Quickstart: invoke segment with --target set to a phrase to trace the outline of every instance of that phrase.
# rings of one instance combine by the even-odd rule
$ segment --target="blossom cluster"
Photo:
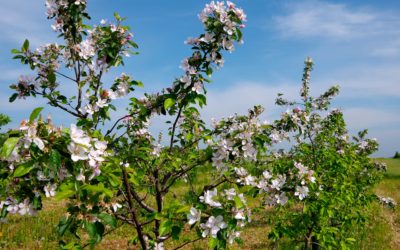
[[[132,40],[133,36],[126,27],[120,25],[116,25],[112,23],[102,20],[100,25],[96,26],[92,29],[88,31],[89,35],[81,43],[76,45],[75,49],[81,59],[88,60],[95,59],[93,58],[97,55],[96,61],[92,61],[89,65],[90,71],[98,70],[102,71],[106,70],[111,64],[115,63],[115,59],[120,56],[124,56],[129,57],[130,53],[129,51],[133,44]],[[113,43],[105,42],[107,37],[113,37]],[[117,54],[113,54],[110,58],[110,49],[115,49],[117,52]],[[116,46],[115,48],[112,46]]]
[[[275,121],[273,125],[271,125],[271,129],[268,131],[268,135],[271,140],[273,144],[281,142],[285,140],[290,141],[290,133],[295,132],[299,130],[304,131],[306,130],[306,126],[310,126],[310,121],[312,118],[307,110],[303,109],[299,107],[294,107],[296,108],[286,110],[286,111],[281,113],[280,119]],[[301,141],[299,134],[298,136],[294,136],[298,143]]]
[[[21,215],[34,215],[38,212],[33,208],[33,205],[28,198],[24,199],[24,201],[22,202],[17,202],[14,198],[10,197],[5,201],[1,201],[0,204],[0,211],[2,210],[4,206],[7,206],[6,211],[11,214],[14,214],[18,213]]]
[[[55,23],[51,26],[53,30],[58,31],[63,31],[63,27],[68,21],[70,17],[68,11],[67,13],[68,8],[71,4],[73,5],[85,7],[86,3],[86,0],[81,0],[71,1],[73,2],[66,0],[46,0],[45,4],[47,9],[47,15],[48,19],[56,18],[55,19]]]
[[[214,167],[221,171],[225,171],[228,170],[227,162],[231,162],[233,158],[239,160],[244,159],[242,160],[253,162],[257,160],[258,151],[254,143],[254,136],[261,132],[262,128],[262,124],[254,117],[250,116],[245,118],[238,116],[232,116],[227,119],[223,119],[218,122],[214,121],[214,126],[219,132],[215,142],[211,141],[208,142],[214,150],[212,158],[212,162]]]
[[[27,149],[31,146],[32,143],[36,145],[39,149],[43,151],[45,147],[45,143],[44,142],[37,134],[37,123],[33,121],[29,123],[28,121],[24,120],[21,123],[20,130],[24,132],[24,136],[21,140],[22,143],[24,148]]]
[[[309,189],[308,184],[317,182],[313,170],[310,170],[302,164],[297,162],[294,162],[295,169],[297,169],[297,173],[292,175],[292,170],[286,174],[273,174],[267,170],[263,171],[262,175],[258,177],[249,174],[247,170],[242,167],[238,168],[235,168],[235,173],[237,177],[237,183],[242,185],[251,186],[258,189],[260,193],[264,193],[266,196],[266,203],[269,205],[285,205],[288,201],[289,195],[293,195],[300,200],[305,199],[309,194]],[[293,185],[295,185],[294,191],[293,189]]]
[[[70,144],[68,145],[68,149],[71,154],[71,159],[75,162],[83,160],[88,162],[91,172],[89,179],[90,180],[97,176],[101,175],[100,165],[105,159],[104,157],[108,156],[108,153],[106,152],[107,146],[107,142],[98,140],[87,135],[87,133],[80,129],[74,124],[71,124],[70,134],[71,140]],[[83,182],[86,180],[85,171],[81,168],[78,176],[76,176],[76,179]]]
[[[31,164],[33,158],[35,158],[48,155],[51,150],[53,142],[62,136],[62,129],[54,126],[49,115],[45,123],[41,118],[36,121],[34,120],[29,121],[25,120],[22,121],[19,129],[21,133],[19,137],[13,137],[17,140],[10,154],[1,159],[8,163],[9,176],[13,177],[11,184],[7,188],[7,199],[0,202],[0,211],[4,207],[7,212],[13,214],[18,213],[21,215],[34,215],[39,206],[34,204],[31,196],[39,197],[42,193],[47,197],[55,196],[57,187],[54,181],[57,178],[61,180],[68,176],[68,172],[64,166],[57,166],[57,170],[48,168],[49,165],[37,163]],[[18,192],[19,183],[29,189],[29,194],[22,194]],[[31,166],[25,174],[20,174],[19,170],[25,170],[27,166]],[[33,156],[31,152],[36,151],[36,148],[39,149]],[[18,173],[18,178],[13,176]]]
[[[181,68],[185,71],[185,75],[180,78],[179,81],[185,88],[189,88],[193,91],[200,93],[203,88],[203,81],[200,75],[201,70],[204,70],[209,75],[209,71],[210,63],[215,63],[218,67],[222,67],[224,63],[220,50],[223,49],[229,51],[234,51],[234,41],[241,41],[241,34],[240,29],[244,28],[243,22],[246,21],[246,16],[242,9],[236,7],[233,3],[228,1],[226,6],[224,2],[213,2],[207,4],[204,10],[200,13],[199,17],[206,29],[206,33],[196,38],[190,38],[185,41],[185,43],[199,47],[197,52],[196,50],[191,57],[186,58],[182,61]]]
[[[32,92],[35,93],[39,91],[39,87],[47,88],[53,90],[58,86],[55,80],[54,72],[60,68],[61,59],[59,58],[62,53],[62,49],[60,45],[56,44],[47,44],[38,48],[34,51],[32,51],[28,48],[23,48],[23,50],[18,53],[23,55],[18,55],[14,58],[25,58],[30,64],[32,69],[36,68],[38,77],[34,80],[33,77],[25,76],[20,76],[18,83],[10,85],[10,88],[16,90],[18,94],[18,98],[23,98],[30,95]]]
[[[246,205],[246,200],[243,193],[238,193],[234,188],[224,189],[218,197],[218,192],[216,188],[212,190],[206,190],[203,195],[199,197],[200,202],[208,206],[211,210],[218,209],[225,212],[223,215],[219,214],[215,216],[213,215],[202,217],[202,210],[191,207],[190,212],[187,216],[189,225],[193,225],[199,222],[199,226],[202,232],[202,237],[210,236],[216,239],[219,231],[227,229],[228,241],[231,245],[234,240],[240,236],[240,232],[235,229],[239,228],[243,228],[246,222],[250,222],[251,210]],[[232,225],[228,225],[228,221],[233,221],[237,222]]]
[[[35,121],[29,121],[25,120],[21,121],[19,130],[23,133],[22,134],[11,153],[5,160],[10,163],[9,167],[10,171],[15,169],[15,165],[30,159],[30,150],[31,145],[35,145],[37,147],[43,152],[47,152],[46,144],[48,143],[39,133],[39,129],[44,128],[47,134],[53,134],[51,135],[57,137],[61,136],[61,128],[56,128],[51,122],[51,118],[49,115],[47,124],[43,123],[39,123]]]
[[[377,149],[378,145],[377,140],[376,138],[374,138],[370,139],[360,140],[358,143],[358,152],[363,153],[367,152],[371,152]]]
[[[84,26],[81,20],[77,21],[70,14],[78,12],[84,17],[89,16],[85,13],[87,1],[83,0],[70,1],[64,0],[47,0],[46,3],[48,19],[56,19],[52,26],[53,30],[60,32],[68,40],[69,46],[65,48],[63,54],[68,66],[72,67],[78,59],[88,62],[88,66],[91,71],[98,70],[103,71],[115,64],[117,59],[121,56],[129,56],[129,49],[133,46],[137,46],[131,40],[133,36],[126,27],[119,24],[121,19],[118,19],[118,25],[108,22],[105,20],[101,20],[100,25],[96,25],[91,29],[84,31]]]
[[[246,15],[242,9],[235,6],[235,4],[229,1],[226,3],[217,1],[217,2],[212,1],[210,4],[206,4],[206,6],[200,14],[199,17],[207,29],[210,30],[210,26],[218,26],[214,23],[217,21],[219,27],[218,28],[223,30],[222,36],[219,38],[223,48],[229,51],[234,50],[234,46],[232,41],[233,35],[235,39],[239,28],[244,28],[243,22],[246,21]],[[215,38],[211,35],[207,33],[204,37],[200,38],[197,42],[208,42]]]
[[[120,76],[115,79],[115,83],[110,89],[101,91],[99,98],[94,96],[89,93],[86,95],[86,99],[89,99],[89,103],[80,108],[80,112],[83,114],[88,114],[92,115],[97,112],[101,109],[109,106],[110,102],[118,98],[121,98],[127,95],[131,90],[130,86],[133,78],[129,76],[124,73],[123,72]]]

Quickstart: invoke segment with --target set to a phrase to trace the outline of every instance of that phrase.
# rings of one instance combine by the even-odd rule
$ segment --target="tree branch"
[[[183,107],[184,106],[180,106],[179,109],[179,110],[173,125],[172,130],[170,142],[169,152],[173,151],[172,150],[173,145],[174,141],[174,137],[177,123],[180,117]]]

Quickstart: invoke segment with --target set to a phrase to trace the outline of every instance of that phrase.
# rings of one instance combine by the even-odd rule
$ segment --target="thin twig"
[[[122,120],[127,118],[131,116],[132,115],[126,115],[122,117],[117,120],[111,128],[112,129],[110,129],[106,132],[105,136],[108,136],[114,129],[118,123]]]
[[[180,249],[187,245],[198,241],[204,238],[197,238],[197,239],[186,242],[183,244],[173,249],[176,250]]]
[[[183,107],[183,105],[179,107],[179,110],[175,120],[173,124],[171,136],[170,143],[169,152],[173,151],[172,150],[173,145],[174,141],[174,137],[177,123],[180,117]]]

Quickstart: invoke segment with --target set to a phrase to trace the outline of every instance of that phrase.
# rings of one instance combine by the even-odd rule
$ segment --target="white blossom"
[[[213,207],[220,207],[222,206],[220,202],[217,202],[213,200],[217,195],[217,189],[212,189],[214,190],[209,190],[205,191],[203,196],[200,196],[200,200],[201,202],[209,205]]]
[[[35,215],[36,213],[36,212],[33,208],[32,203],[31,205],[29,199],[25,199],[24,202],[18,204],[18,212],[20,215],[24,215],[26,214],[31,215]]]
[[[216,216],[218,217],[210,216],[208,219],[206,223],[199,224],[201,225],[199,226],[203,229],[202,236],[204,237],[208,237],[206,236],[210,235],[214,238],[218,237],[217,236],[217,233],[222,229],[226,228],[228,226],[227,225],[224,221],[222,216],[220,215]]]
[[[162,242],[158,242],[157,244],[157,241],[154,245],[154,250],[164,250],[164,243]]]
[[[282,175],[279,175],[277,178],[272,180],[271,188],[278,190],[280,190],[282,188],[286,181],[286,177]]]
[[[95,54],[95,49],[93,45],[93,42],[89,39],[82,41],[77,47],[78,49],[78,53],[80,57],[86,60],[94,56]]]
[[[86,176],[85,178],[84,171],[81,167],[80,172],[76,177],[76,180],[80,181],[85,182]]]
[[[276,201],[277,204],[284,205],[288,202],[288,198],[285,193],[280,193],[282,194],[277,194],[275,195]]]
[[[225,193],[227,200],[233,200],[234,198],[235,195],[236,197],[236,190],[233,188],[229,189],[227,189],[226,188]]]
[[[85,132],[77,127],[75,124],[71,124],[70,133],[71,138],[73,142],[86,146],[90,146],[91,138],[87,136]]]
[[[307,186],[296,186],[296,189],[295,196],[298,196],[300,200],[303,200],[306,196],[307,198],[307,196],[309,192],[309,190]]]
[[[55,196],[56,192],[57,185],[55,184],[49,184],[44,187],[45,195],[47,197],[51,197]]]
[[[118,203],[112,203],[112,208],[114,212],[117,212],[118,209],[122,208],[122,205]]]
[[[71,159],[75,162],[81,160],[87,160],[88,158],[88,152],[86,148],[75,143],[71,142],[67,147],[69,151],[71,154]]]
[[[201,211],[196,209],[197,208],[192,207],[190,210],[190,212],[187,216],[189,225],[195,224],[196,223],[200,221],[201,217]]]

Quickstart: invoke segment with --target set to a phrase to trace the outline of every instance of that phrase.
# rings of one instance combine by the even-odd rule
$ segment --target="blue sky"
[[[235,2],[249,15],[244,32],[244,44],[238,47],[234,53],[225,55],[226,65],[212,77],[213,83],[208,86],[208,106],[203,112],[205,120],[244,112],[255,104],[262,104],[266,109],[265,119],[275,119],[283,110],[273,105],[276,94],[282,92],[291,97],[297,97],[299,89],[304,59],[309,55],[314,59],[315,67],[312,77],[312,93],[317,94],[335,84],[341,85],[341,93],[333,104],[343,110],[351,133],[368,127],[371,137],[376,137],[382,146],[376,156],[391,156],[400,149],[400,1],[368,1],[364,0],[342,1],[326,1],[240,0]],[[105,79],[111,82],[118,73],[124,71],[145,83],[145,91],[153,92],[169,86],[175,77],[180,76],[179,64],[182,59],[190,54],[189,47],[182,42],[188,37],[195,37],[203,31],[197,15],[207,1],[172,0],[168,1],[160,0],[147,1],[141,0],[89,0],[89,11],[92,16],[92,23],[97,23],[103,18],[111,20],[114,10],[128,18],[126,24],[131,26],[135,40],[139,45],[139,55],[127,59],[125,67],[111,72]],[[32,74],[29,70],[11,59],[10,49],[19,48],[25,38],[30,39],[33,48],[56,40],[56,35],[50,28],[51,22],[46,20],[44,2],[40,0],[1,0],[0,8],[0,112],[12,116],[14,128],[21,119],[27,118],[33,108],[45,104],[39,99],[20,100],[12,104],[7,103],[11,92],[7,87],[22,74]],[[67,126],[73,121],[67,116],[48,108],[57,121]],[[117,104],[123,108],[128,102],[126,98]],[[113,116],[123,115],[123,110]],[[160,128],[156,120],[154,126]]]

